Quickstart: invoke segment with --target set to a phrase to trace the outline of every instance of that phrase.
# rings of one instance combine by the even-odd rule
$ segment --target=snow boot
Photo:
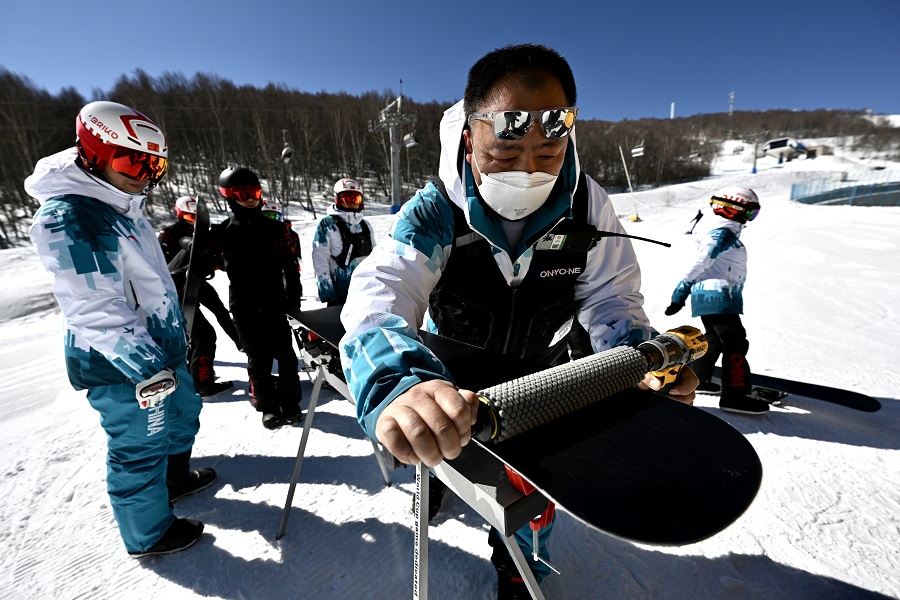
[[[227,390],[231,389],[235,386],[232,381],[227,381],[221,382],[217,381],[213,381],[199,385],[198,384],[196,391],[203,397],[207,397],[212,396]]]
[[[166,479],[166,483],[169,494],[170,505],[184,497],[198,492],[211,486],[218,479],[215,470],[208,468],[189,470],[190,450],[189,452],[169,456]]]
[[[298,406],[295,412],[288,414],[284,417],[285,422],[289,425],[293,425],[302,421],[303,415],[302,411]]]
[[[129,552],[131,556],[138,558],[148,556],[169,554],[186,549],[195,544],[200,537],[204,528],[203,523],[197,520],[176,517],[161,538],[152,546],[145,551]]]
[[[279,376],[276,380],[276,392],[281,411],[284,421],[288,424],[294,424],[302,421],[302,411],[300,406],[300,402],[302,398],[302,390],[299,378],[291,379]]]
[[[724,411],[734,413],[755,415],[764,414],[769,411],[769,403],[749,396],[722,396],[719,403],[719,408]]]
[[[264,413],[262,417],[262,423],[265,428],[271,430],[276,429],[287,423],[280,415],[272,413]]]

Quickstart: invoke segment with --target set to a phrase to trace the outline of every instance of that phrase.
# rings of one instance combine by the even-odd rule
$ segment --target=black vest
[[[587,253],[594,245],[597,231],[587,220],[588,197],[586,179],[582,173],[573,200],[573,219],[566,218],[543,233],[526,241],[535,248],[528,273],[518,287],[512,288],[507,283],[494,259],[490,243],[470,229],[462,210],[449,200],[454,219],[454,240],[448,263],[429,298],[429,314],[443,336],[495,351],[548,365],[555,364],[566,350],[565,335],[551,346],[552,337],[574,316],[578,306],[574,299],[574,284],[585,268]],[[442,185],[436,184],[446,199],[446,193]]]
[[[341,237],[342,243],[342,249],[340,254],[332,257],[340,268],[346,269],[354,259],[368,256],[372,251],[371,233],[367,224],[364,220],[360,222],[361,231],[356,233],[351,233],[348,224],[341,217],[334,216],[333,219]]]

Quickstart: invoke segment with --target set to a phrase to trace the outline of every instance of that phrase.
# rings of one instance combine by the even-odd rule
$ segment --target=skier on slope
[[[740,316],[744,310],[742,293],[747,273],[747,251],[739,236],[747,222],[753,220],[760,211],[759,199],[752,189],[736,186],[729,186],[715,191],[709,201],[714,213],[705,228],[696,228],[693,234],[698,245],[695,259],[673,292],[670,305],[665,311],[665,315],[673,315],[683,308],[689,295],[692,303],[692,316],[701,318],[709,346],[708,353],[690,365],[700,380],[698,391],[721,392],[719,407],[724,411],[748,414],[765,414],[769,409],[769,404],[751,396],[751,372],[746,356],[749,344]],[[715,363],[722,355],[722,387],[710,381]]]
[[[25,182],[25,191],[41,203],[29,233],[44,266],[55,277],[53,289],[66,323],[65,354],[69,380],[76,390],[86,390],[89,403],[101,416],[101,424],[108,435],[107,484],[112,510],[128,553],[137,556],[171,553],[192,546],[201,535],[204,525],[196,520],[174,517],[171,502],[209,486],[217,479],[214,469],[189,470],[189,459],[198,429],[202,402],[188,373],[183,318],[174,284],[155,234],[143,213],[149,191],[165,176],[168,167],[166,138],[162,130],[143,114],[117,103],[101,101],[85,105],[76,117],[76,146],[40,160]]]
[[[194,231],[197,201],[189,196],[181,196],[175,202],[176,222],[160,231],[158,238],[179,294],[179,298],[183,303],[183,298],[190,255],[189,249]],[[201,310],[197,310],[189,337],[189,366],[195,389],[202,396],[210,396],[232,388],[233,382],[217,382],[214,369],[214,360],[216,349],[216,332]],[[236,329],[230,314],[209,282],[202,279],[198,296],[198,303],[210,310],[227,335],[241,348]]]
[[[374,232],[369,222],[363,217],[364,205],[362,186],[355,179],[343,178],[334,183],[334,202],[324,217],[319,221],[313,237],[312,260],[317,283],[318,297],[330,307],[346,303],[350,279],[354,270],[363,259],[370,254],[375,244]]]

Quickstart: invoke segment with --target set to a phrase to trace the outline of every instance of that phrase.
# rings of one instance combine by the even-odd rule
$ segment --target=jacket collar
[[[73,147],[42,159],[36,164],[35,171],[24,182],[25,191],[42,204],[53,198],[65,195],[78,195],[92,198],[111,206],[116,212],[133,220],[142,215],[148,194],[131,194],[120,190],[110,183],[90,173],[77,164],[77,149]]]

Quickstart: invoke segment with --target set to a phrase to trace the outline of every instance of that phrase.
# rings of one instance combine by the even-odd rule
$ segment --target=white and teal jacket
[[[77,152],[72,148],[40,160],[33,174],[25,180],[25,191],[41,203],[29,233],[45,269],[55,276],[53,291],[65,319],[65,355],[69,379],[76,389],[129,382],[136,384],[151,377],[167,366],[176,367],[185,365],[186,342],[183,330],[183,317],[175,287],[155,233],[143,214],[146,196],[128,194],[93,176],[75,164]]]
[[[352,273],[364,258],[351,250],[345,265],[339,265],[335,257],[340,257],[344,249],[342,237],[335,222],[338,218],[346,224],[351,235],[362,235],[367,230],[369,237],[367,249],[375,246],[375,235],[370,223],[366,222],[367,229],[363,229],[364,217],[359,213],[338,210],[332,205],[317,226],[313,237],[312,258],[319,300],[323,302],[341,303],[346,299]]]
[[[343,370],[357,407],[358,420],[368,435],[375,438],[375,424],[382,410],[389,402],[419,382],[437,378],[453,380],[447,370],[422,343],[416,333],[425,322],[429,296],[441,278],[454,244],[453,211],[436,187],[429,183],[401,208],[391,232],[357,268],[351,281],[349,297],[340,316],[346,332],[340,343]],[[629,239],[606,238],[587,253],[587,262],[574,287],[574,299],[578,303],[577,318],[588,330],[595,350],[639,343],[655,334],[644,312],[640,284],[640,271]],[[477,197],[469,163],[459,160],[465,117],[461,101],[444,113],[440,132],[442,147],[439,175],[453,204],[462,209],[474,235],[491,243],[495,266],[513,289],[527,276],[535,245],[509,250],[503,229],[488,217]],[[573,134],[560,177],[563,189],[528,218],[522,240],[530,239],[571,215],[572,198],[580,173]],[[586,219],[599,230],[624,232],[605,191],[595,182],[587,177],[589,207]]]
[[[699,223],[706,223],[706,228],[694,230],[694,238],[697,244],[695,259],[673,292],[671,302],[684,305],[689,295],[691,299],[692,316],[697,317],[715,314],[743,314],[743,302],[742,293],[747,274],[747,251],[740,238],[744,225],[720,216],[713,214]]]

